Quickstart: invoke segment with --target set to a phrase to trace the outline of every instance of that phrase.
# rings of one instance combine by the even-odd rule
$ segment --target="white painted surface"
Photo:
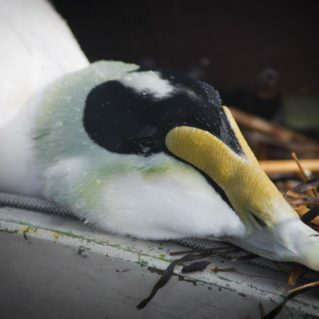
[[[151,269],[161,270],[166,268],[171,258],[167,252],[183,249],[171,244],[136,240],[99,233],[75,221],[55,216],[12,209],[2,208],[0,212],[0,246],[1,254],[0,271],[2,275],[0,290],[0,304],[1,318],[34,318],[60,318],[73,319],[90,318],[94,319],[135,318],[259,318],[259,303],[263,304],[266,310],[272,309],[281,299],[286,285],[285,276],[239,263],[231,263],[216,257],[212,258],[212,263],[205,272],[192,274],[179,279],[176,275],[158,294],[145,310],[138,311],[135,307],[147,295],[160,276]],[[301,297],[289,303],[287,309],[277,318],[306,318],[305,314],[319,315],[319,303],[315,294]],[[209,270],[215,266],[236,268],[236,272],[221,272],[216,274]],[[78,253],[80,246],[85,250],[82,255]]]

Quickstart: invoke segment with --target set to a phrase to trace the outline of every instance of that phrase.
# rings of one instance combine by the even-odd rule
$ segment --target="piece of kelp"
[[[183,266],[182,270],[182,273],[189,273],[197,271],[202,271],[206,269],[207,267],[211,262],[211,261],[204,260],[202,261],[197,261],[192,263],[188,265]]]
[[[301,294],[318,287],[319,285],[319,281],[313,281],[315,282],[308,283],[289,290],[288,294],[281,303],[277,306],[270,312],[261,318],[264,319],[272,319],[276,317],[281,311],[287,302],[294,297]]]
[[[150,293],[149,296],[142,301],[137,305],[137,309],[143,309],[153,298],[156,294],[159,289],[161,288],[169,281],[173,274],[175,267],[186,262],[189,262],[201,259],[209,256],[214,254],[215,250],[210,249],[206,249],[200,252],[192,253],[186,255],[179,259],[173,261],[166,269],[163,273],[159,280],[156,283]]]
[[[312,208],[306,213],[301,217],[301,220],[305,223],[309,223],[315,218],[318,216],[319,216],[319,206],[316,206]]]
[[[304,275],[307,270],[307,268],[302,265],[298,264],[292,269],[288,277],[288,285],[292,286],[296,285],[296,284],[300,278]]]

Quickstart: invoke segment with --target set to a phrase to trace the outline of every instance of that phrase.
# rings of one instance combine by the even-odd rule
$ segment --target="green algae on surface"
[[[164,258],[163,254],[157,255],[152,255],[141,251],[130,246],[124,245],[123,246],[117,243],[112,242],[109,240],[102,240],[91,238],[86,237],[82,235],[77,234],[71,231],[67,231],[61,230],[40,226],[35,226],[30,224],[26,222],[0,219],[0,232],[6,232],[12,234],[24,234],[25,230],[27,229],[33,233],[35,233],[39,230],[47,231],[54,235],[53,238],[57,242],[59,238],[65,236],[77,240],[83,241],[89,244],[101,245],[107,247],[116,248],[122,251],[133,253],[138,255],[138,259],[137,263],[141,265],[147,266],[148,262],[140,258],[146,257],[169,263],[173,260],[171,259]],[[19,226],[19,229],[15,229],[11,230],[6,227],[2,228],[1,222],[11,223]],[[141,260],[141,262],[138,261]]]

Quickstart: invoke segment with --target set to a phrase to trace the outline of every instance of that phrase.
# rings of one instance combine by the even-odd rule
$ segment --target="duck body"
[[[6,88],[0,97],[1,108],[0,137],[0,190],[43,197],[69,209],[77,217],[101,230],[135,237],[151,239],[164,239],[211,236],[228,241],[258,254],[276,260],[298,262],[319,271],[319,240],[316,232],[301,221],[296,213],[261,169],[254,155],[247,144],[229,110],[222,106],[217,91],[209,85],[166,70],[143,70],[137,65],[111,61],[102,61],[89,64],[66,25],[47,2],[39,0],[26,1],[14,0],[12,6],[1,0],[0,4],[7,17],[0,19],[5,44],[0,61],[1,86]]]
[[[66,76],[54,83],[43,96],[35,114],[31,119],[28,144],[31,155],[29,159],[33,166],[32,177],[27,175],[22,180],[18,177],[17,183],[24,193],[42,196],[72,210],[76,216],[103,230],[139,237],[163,239],[211,235],[233,235],[244,232],[244,228],[239,218],[222,197],[224,195],[221,189],[212,187],[205,176],[190,165],[175,158],[165,147],[165,134],[178,123],[198,122],[198,126],[214,123],[207,115],[216,116],[214,130],[228,138],[224,131],[228,123],[224,114],[223,124],[220,117],[221,108],[219,97],[214,89],[207,85],[170,72],[164,75],[157,71],[142,71],[135,65],[118,62],[101,61]],[[200,114],[196,108],[199,98],[203,99],[211,111]],[[175,84],[164,78],[174,77]],[[35,187],[31,186],[31,181],[35,182]],[[229,224],[225,222],[225,218],[229,220]],[[209,90],[210,96],[204,90]]]

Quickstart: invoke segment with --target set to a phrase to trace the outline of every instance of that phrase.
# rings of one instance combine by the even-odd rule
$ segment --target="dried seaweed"
[[[317,230],[318,226],[316,219],[319,215],[319,206],[312,206],[319,203],[319,198],[317,190],[317,187],[319,183],[319,177],[309,179],[295,153],[292,153],[292,156],[299,168],[303,182],[298,185],[291,190],[286,191],[286,197],[300,215],[301,220],[313,228]],[[261,318],[264,319],[271,319],[276,317],[281,311],[289,300],[296,296],[319,286],[319,281],[313,281],[289,290],[287,295],[281,303],[266,315]],[[299,280],[306,270],[306,268],[298,264],[290,273],[288,279],[288,284],[293,285]]]
[[[317,190],[319,183],[319,177],[309,180],[296,155],[292,155],[298,166],[303,182],[293,188],[289,186],[290,190],[286,190],[286,198],[299,214],[302,221],[315,229],[319,226],[318,219],[319,221],[319,206],[314,206],[319,203],[319,198]],[[171,278],[177,265],[183,265],[182,272],[187,273],[197,271],[203,271],[210,264],[211,260],[200,260],[216,254],[221,251],[231,251],[235,248],[231,247],[219,247],[214,249],[209,249],[187,250],[169,253],[173,256],[185,254],[182,258],[175,260],[170,264],[156,283],[150,293],[149,296],[137,305],[137,309],[143,309],[152,299],[156,294]],[[319,281],[313,281],[289,290],[287,295],[281,303],[266,315],[262,310],[262,305],[260,305],[262,314],[262,319],[271,319],[276,317],[281,311],[289,300],[296,296],[319,286]],[[293,269],[289,275],[288,280],[289,285],[295,285],[307,269],[303,266],[299,265]],[[232,260],[235,261],[246,261],[258,257],[250,253],[245,254]],[[237,270],[234,268],[221,268],[215,267],[210,270],[216,273],[222,271],[227,271],[231,272]],[[285,181],[289,185],[290,180]]]
[[[158,291],[161,288],[169,281],[173,274],[174,270],[177,265],[180,265],[186,262],[190,262],[204,258],[214,254],[215,251],[211,249],[205,249],[204,251],[197,253],[191,253],[186,255],[179,259],[173,261],[166,269],[151,291],[151,292],[147,298],[146,298],[137,305],[137,309],[142,309],[151,301]]]
[[[318,186],[319,184],[319,177],[315,177],[306,182],[301,183],[295,187],[293,189],[294,192],[298,193],[302,193],[313,188]]]
[[[289,200],[290,204],[294,206],[303,205],[315,205],[319,204],[319,197],[305,197],[307,198],[293,199]]]
[[[305,183],[309,182],[309,178],[306,173],[301,164],[295,152],[291,153],[292,158],[294,159],[299,169],[300,173],[300,174],[302,178]],[[310,195],[317,196],[318,194],[315,188],[313,188],[313,187],[306,191]]]
[[[301,217],[302,221],[306,223],[309,223],[318,216],[319,216],[319,206],[316,206],[312,208],[306,213]]]
[[[288,279],[288,284],[291,286],[295,285],[302,276],[305,273],[306,269],[304,266],[300,265],[296,265],[290,273]]]
[[[281,303],[277,306],[270,312],[266,315],[261,318],[263,319],[272,319],[276,317],[281,311],[288,301],[294,297],[301,294],[318,287],[319,285],[319,281],[315,281],[315,282],[308,283],[297,287],[292,289],[288,291],[288,294]]]
[[[152,299],[160,288],[162,288],[169,280],[173,274],[175,267],[178,263],[179,260],[175,260],[177,261],[173,261],[164,272],[158,281],[154,286],[149,296],[142,301],[137,305],[137,309],[143,309]]]
[[[212,261],[202,260],[204,261],[200,261],[194,262],[188,265],[186,265],[181,269],[182,273],[189,273],[197,271],[201,271],[205,270],[210,263]]]

